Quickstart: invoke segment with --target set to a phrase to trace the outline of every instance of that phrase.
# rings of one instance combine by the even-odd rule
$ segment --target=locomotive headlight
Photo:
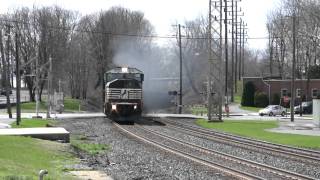
[[[137,105],[134,105],[134,110],[138,109],[137,108]]]
[[[112,104],[112,110],[116,110],[116,105],[114,104]]]

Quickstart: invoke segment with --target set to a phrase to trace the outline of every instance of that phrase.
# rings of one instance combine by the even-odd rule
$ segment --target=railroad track
[[[320,164],[320,151],[306,149],[289,146],[272,143],[243,137],[221,132],[211,129],[210,130],[199,127],[192,125],[177,122],[173,120],[165,118],[167,119],[161,119],[160,121],[166,124],[170,128],[172,128],[194,136],[211,140],[225,144],[229,144],[230,145],[252,150],[259,152],[265,152],[269,153],[276,154],[283,157],[301,161],[301,159],[310,163],[316,164]]]
[[[176,138],[148,129],[136,124],[133,129],[133,126],[125,127],[115,123],[115,126],[123,131],[136,138],[140,140],[153,145],[166,151],[183,157],[191,160],[195,162],[223,172],[237,178],[242,179],[312,179],[314,178],[284,170],[266,165],[237,157],[202,147],[185,141],[180,140]]]

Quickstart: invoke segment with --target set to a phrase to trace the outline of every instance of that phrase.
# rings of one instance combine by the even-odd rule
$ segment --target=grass
[[[77,111],[79,110],[80,100],[76,99],[69,98],[65,98],[64,101],[64,107],[65,111]]]
[[[29,102],[25,103],[22,103],[21,105],[21,109],[24,110],[35,110],[36,104],[36,102]],[[39,110],[45,111],[46,109],[46,103],[47,102],[43,101],[39,103]]]
[[[195,115],[207,114],[207,108],[203,106],[194,106],[190,108],[191,113]]]
[[[0,151],[0,179],[38,179],[38,173],[40,169],[47,169],[49,173],[44,179],[71,179],[71,177],[66,175],[65,172],[64,166],[68,164],[72,164],[77,163],[75,159],[71,154],[67,152],[66,145],[60,143],[36,139],[28,137],[12,136],[0,136],[0,142],[1,146]]]
[[[15,122],[11,123],[12,128],[25,128],[42,127],[46,127],[50,124],[54,124],[54,121],[53,120],[41,119],[28,119],[22,118],[19,126],[15,124],[17,123]]]
[[[241,96],[237,95],[235,95],[234,98],[234,102],[238,104],[242,103],[241,102]]]
[[[73,136],[71,139],[71,145],[76,148],[81,150],[91,155],[93,155],[101,153],[109,150],[110,148],[110,146],[108,145],[96,143],[93,143],[88,140],[87,137],[83,136]]]
[[[320,137],[318,136],[297,135],[293,134],[289,134],[269,132],[264,129],[269,129],[278,127],[278,123],[275,121],[247,121],[229,120],[222,123],[209,123],[205,120],[196,120],[197,125],[207,128],[220,130],[234,134],[238,135],[267,141],[282,144],[294,146],[307,148],[320,149]]]
[[[65,98],[64,101],[64,111],[77,111],[79,110],[80,100],[76,99],[69,98]],[[36,104],[36,102],[26,102],[21,104],[21,108],[22,112],[35,112]],[[46,100],[42,100],[39,105],[39,112],[46,112],[47,110],[47,105]],[[16,112],[16,108],[14,106],[13,108],[13,112]]]
[[[242,96],[243,88],[243,81],[242,80],[238,80],[237,83],[237,93],[234,95],[237,96],[241,97]]]

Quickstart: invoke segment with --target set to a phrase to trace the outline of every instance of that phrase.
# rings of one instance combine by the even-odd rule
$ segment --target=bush
[[[241,104],[243,106],[254,106],[254,101],[255,89],[255,85],[253,84],[254,83],[250,81],[246,83],[244,87],[242,95]]]
[[[254,105],[257,107],[265,107],[269,104],[268,100],[269,102],[268,98],[267,94],[266,94],[262,92],[256,92],[255,94],[254,101]]]
[[[275,105],[279,105],[280,103],[280,95],[278,93],[274,93],[276,94],[273,94],[271,104]]]

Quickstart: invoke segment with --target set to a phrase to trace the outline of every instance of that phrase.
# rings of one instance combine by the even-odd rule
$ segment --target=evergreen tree
[[[244,106],[254,106],[254,101],[255,89],[255,85],[250,81],[245,84],[242,96],[241,105]]]

